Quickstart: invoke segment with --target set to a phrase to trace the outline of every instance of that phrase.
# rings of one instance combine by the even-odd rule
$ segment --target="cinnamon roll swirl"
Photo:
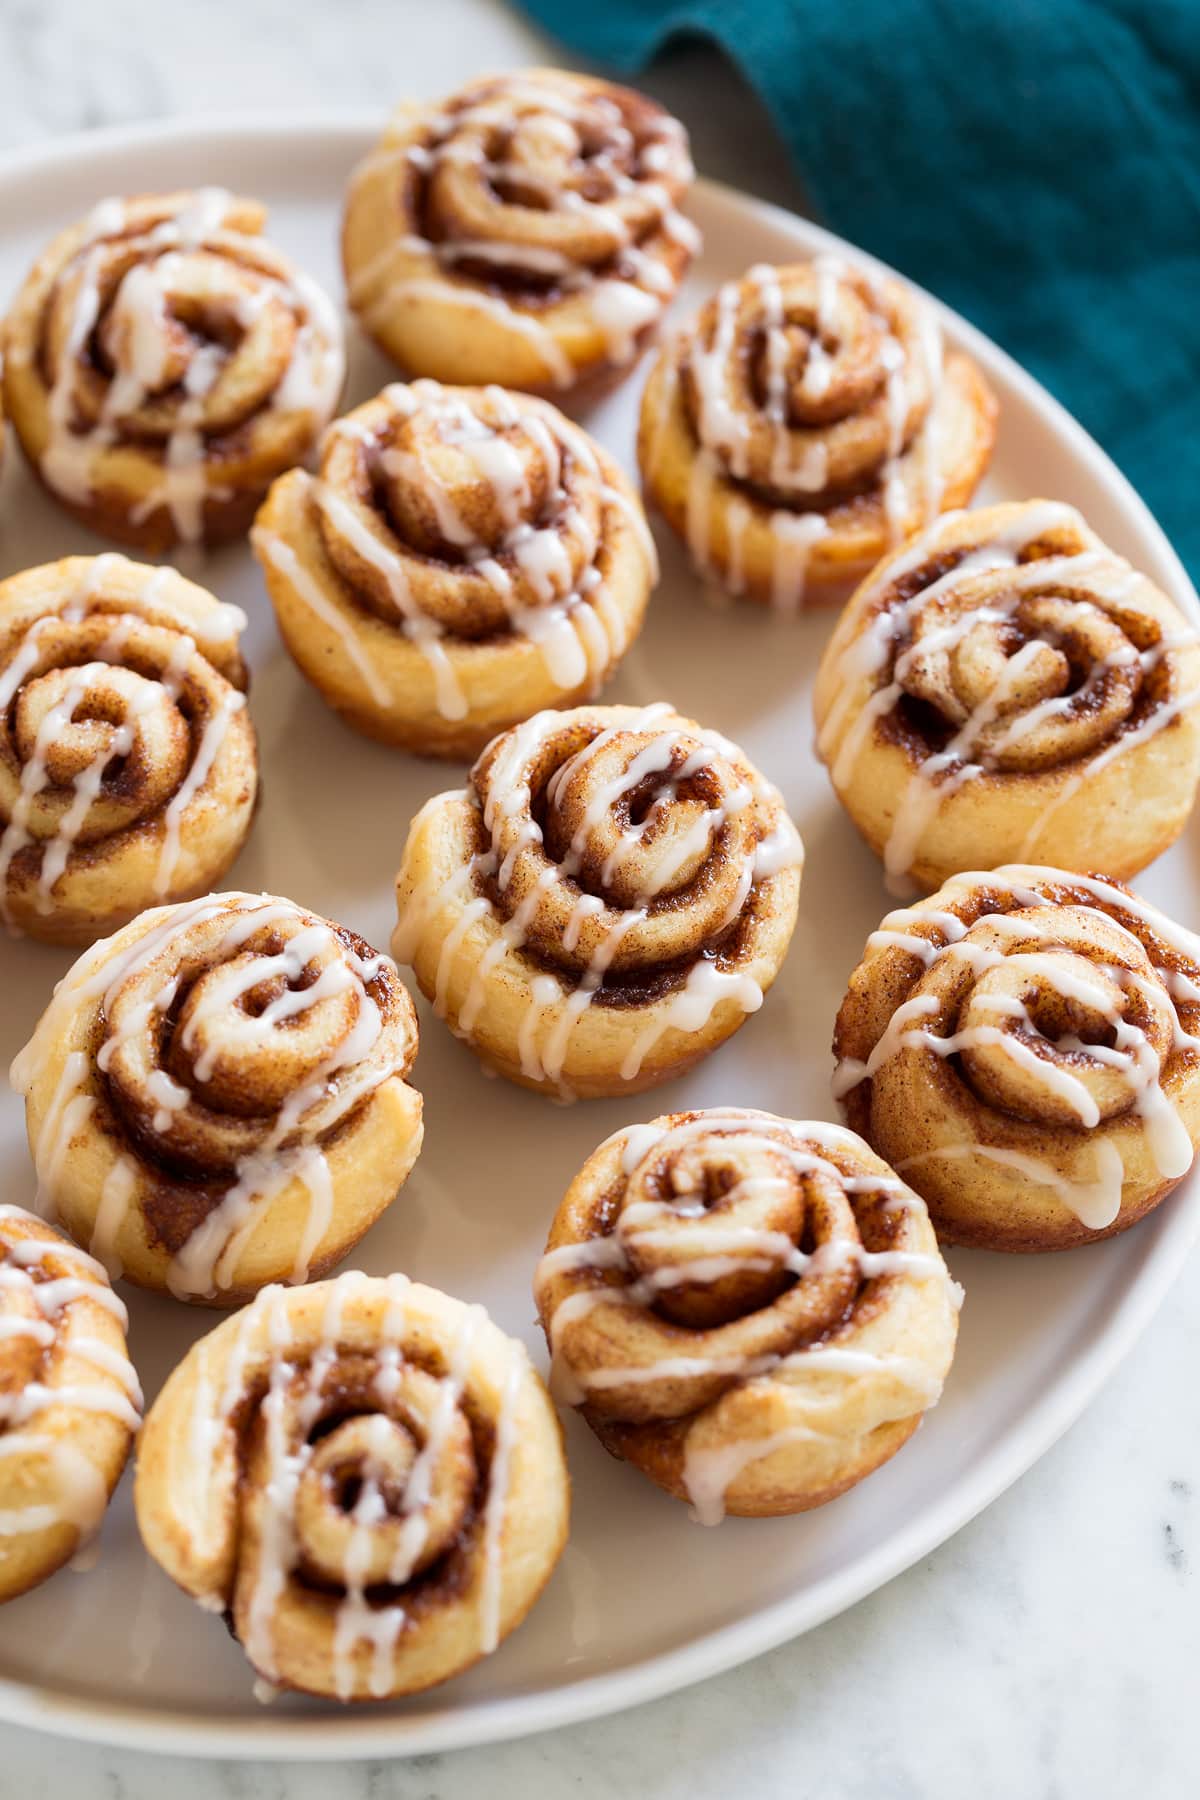
[[[422,1137],[420,1094],[405,1082],[418,1050],[415,1010],[390,961],[347,930],[274,896],[230,893],[152,910],[83,955],[61,983],[11,1074],[25,1100],[28,1135],[39,1182],[40,1206],[117,1275],[186,1300],[234,1305],[273,1280],[301,1282],[337,1263],[392,1201],[416,1160]]]
[[[462,384],[497,382],[523,389],[562,389],[619,377],[645,348],[700,243],[696,229],[679,211],[693,175],[684,128],[647,97],[596,78],[544,68],[484,78],[437,104],[416,101],[400,108],[380,143],[351,178],[341,241],[351,307],[380,347],[410,373]]]
[[[139,1527],[150,1555],[207,1610],[223,1613],[259,1677],[276,1686],[351,1701],[410,1694],[450,1678],[492,1651],[519,1624],[543,1588],[565,1543],[569,1481],[555,1412],[522,1344],[503,1335],[482,1311],[396,1274],[380,1280],[349,1272],[332,1281],[289,1292],[274,1286],[193,1346],[150,1410],[139,1445],[135,1497]]]
[[[67,1562],[99,1527],[140,1423],[142,1398],[137,1378],[126,1352],[126,1313],[100,1265],[40,1220],[14,1205],[0,1205],[0,1603],[39,1584]]]
[[[734,745],[663,705],[544,712],[495,740],[475,765],[466,788],[433,797],[413,819],[397,880],[399,920],[392,947],[438,1012],[490,1067],[517,1083],[568,1099],[635,1092],[684,1072],[722,1043],[758,1008],[782,964],[796,919],[803,850],[778,794]]]
[[[552,703],[571,703],[596,692],[639,631],[658,563],[639,499],[624,474],[600,446],[547,402],[501,389],[448,388],[425,380],[391,387],[341,420],[327,434],[318,477],[295,469],[274,484],[252,534],[283,637],[301,670],[355,730],[421,753],[466,757],[477,753],[494,734]]]
[[[1045,868],[1011,865],[991,872],[956,875],[936,895],[885,917],[853,975],[836,1023],[836,1090],[850,1124],[924,1196],[941,1240],[1007,1251],[1060,1250],[1123,1231],[1159,1204],[1189,1169],[1200,1130],[1200,940],[1118,882]]]
[[[244,532],[273,477],[303,458],[335,410],[344,376],[341,325],[324,292],[261,236],[267,215],[260,203],[212,189],[104,201],[53,240],[32,269],[13,306],[3,332],[5,400],[23,450],[45,486],[83,522],[104,535],[158,554],[181,542],[225,540]]]
[[[964,353],[943,354],[939,327],[929,303],[899,281],[826,255],[804,264],[756,267],[718,290],[691,324],[662,349],[642,399],[638,455],[648,495],[688,546],[698,570],[731,592],[787,611],[843,598],[846,578],[863,573],[897,540],[945,509],[966,503],[986,468],[994,440],[995,401],[978,368]]]
[[[882,564],[854,594],[824,654],[814,695],[819,748],[843,805],[886,867],[890,887],[936,886],[954,872],[1052,853],[1057,867],[1132,875],[1176,839],[1193,805],[1200,772],[1200,632],[1154,584],[1105,547],[1072,506],[1033,500],[945,516]]]
[[[146,905],[205,891],[226,872],[249,832],[258,790],[256,738],[244,701],[248,677],[238,646],[246,616],[167,567],[151,568],[108,554],[68,558],[0,581],[0,917],[8,927],[56,943],[83,944],[125,922]]]
[[[671,1114],[618,1132],[591,1156],[559,1207],[536,1279],[535,1296],[552,1355],[552,1388],[582,1413],[605,1446],[693,1508],[701,1523],[715,1524],[727,1513],[755,1516],[798,1512],[825,1503],[864,1478],[898,1450],[938,1398],[954,1353],[960,1295],[945,1269],[923,1202],[860,1139],[838,1125],[784,1120],[766,1112],[732,1109]]]

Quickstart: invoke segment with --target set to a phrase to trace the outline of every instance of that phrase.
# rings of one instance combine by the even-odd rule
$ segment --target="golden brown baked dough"
[[[399,922],[392,946],[439,1013],[488,1065],[515,1082],[570,1098],[632,1093],[684,1072],[728,1038],[760,1004],[782,964],[795,923],[803,850],[778,794],[731,742],[662,706],[594,707],[543,713],[496,739],[476,764],[467,787],[431,798],[412,821],[397,881]]]
[[[759,265],[717,290],[692,323],[663,348],[651,372],[642,403],[638,455],[648,496],[688,546],[696,568],[731,592],[785,610],[842,600],[848,579],[864,572],[897,540],[945,509],[966,503],[986,468],[994,440],[995,401],[977,366],[962,352],[943,356],[939,327],[928,302],[902,283],[828,255],[804,264]]]
[[[327,433],[318,477],[294,470],[274,483],[252,537],[284,639],[302,672],[353,727],[383,741],[423,753],[462,757],[475,755],[493,735],[550,704],[571,704],[596,692],[639,631],[658,563],[639,499],[624,474],[602,448],[547,402],[498,389],[445,388],[423,380],[392,386],[342,419]]]
[[[5,401],[23,450],[45,486],[84,523],[107,536],[158,554],[180,541],[221,541],[244,533],[272,478],[304,457],[336,408],[344,376],[341,328],[336,312],[320,288],[262,237],[267,212],[258,202],[210,189],[101,201],[86,218],[60,233],[41,255],[16,298],[3,331]]]
[[[1105,547],[1075,510],[1061,503],[1033,500],[944,517],[881,564],[853,596],[825,652],[814,691],[818,746],[844,807],[886,866],[890,886],[902,893],[911,879],[929,889],[957,871],[1052,855],[1057,867],[1130,876],[1176,839],[1192,807],[1200,772],[1200,634],[1158,587]]]
[[[380,347],[409,373],[464,385],[494,381],[514,388],[559,390],[621,378],[652,336],[700,243],[697,231],[678,211],[693,176],[683,127],[647,97],[596,78],[550,69],[530,69],[476,81],[441,102],[410,102],[398,111],[380,143],[354,173],[347,196],[341,243],[351,306]]]
[[[246,616],[167,567],[152,568],[110,554],[64,559],[0,581],[0,916],[8,926],[56,943],[81,944],[109,932],[155,901],[176,900],[210,888],[225,873],[247,837],[258,792],[257,744],[244,699],[248,678],[238,645]]]
[[[1200,1131],[1200,940],[1119,883],[1047,868],[1013,865],[992,872],[956,875],[935,895],[886,917],[853,975],[836,1024],[836,1089],[849,1123],[924,1196],[941,1240],[1009,1251],[1062,1250],[1125,1230],[1162,1201],[1189,1168]]]
[[[13,1064],[13,1083],[25,1095],[28,1134],[43,1199],[73,1238],[138,1285],[221,1306],[238,1303],[272,1280],[303,1281],[334,1266],[393,1200],[416,1159],[422,1138],[420,1094],[405,1082],[418,1050],[415,1010],[392,964],[348,930],[273,896],[229,893],[145,912],[116,935],[93,946],[60,983],[31,1040]]]
[[[271,1288],[196,1344],[172,1375],[148,1415],[139,1446],[135,1494],[138,1522],[146,1547],[176,1583],[209,1610],[223,1612],[256,1672],[270,1683],[347,1701],[416,1693],[456,1674],[490,1652],[521,1622],[547,1580],[566,1540],[569,1495],[559,1422],[522,1344],[501,1334],[482,1311],[396,1274],[379,1280],[354,1272],[292,1292]]]
[[[762,1516],[807,1510],[843,1493],[896,1452],[939,1396],[955,1347],[959,1295],[941,1259],[923,1202],[858,1138],[840,1126],[733,1108],[672,1114],[617,1132],[590,1157],[558,1209],[534,1291],[553,1358],[552,1381],[614,1455],[629,1461],[711,1524],[727,1513]]]
[[[48,1225],[14,1205],[0,1205],[0,1603],[25,1592],[61,1568],[99,1526],[122,1471],[141,1417],[141,1391],[126,1352],[124,1306],[111,1290],[103,1268]]]

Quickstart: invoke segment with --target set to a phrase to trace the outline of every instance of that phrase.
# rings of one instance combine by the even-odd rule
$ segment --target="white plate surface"
[[[731,1666],[833,1616],[930,1551],[1000,1493],[1077,1417],[1156,1307],[1200,1225],[1200,1186],[1192,1182],[1124,1238],[1059,1257],[1009,1259],[956,1251],[950,1260],[967,1293],[958,1352],[944,1398],[906,1450],[857,1490],[814,1515],[704,1529],[632,1471],[610,1460],[576,1419],[567,1424],[575,1503],[569,1549],[532,1617],[490,1660],[438,1692],[352,1712],[295,1697],[260,1707],[242,1654],[220,1625],[177,1592],[139,1548],[127,1474],[105,1524],[98,1567],[84,1575],[67,1572],[0,1612],[0,1717],[74,1735],[183,1753],[341,1758],[434,1751],[523,1733],[629,1706]],[[421,1003],[422,1045],[415,1078],[426,1098],[427,1144],[409,1185],[351,1259],[373,1273],[399,1269],[477,1302],[545,1362],[529,1281],[557,1200],[593,1146],[629,1120],[684,1107],[749,1104],[795,1117],[831,1117],[829,1036],[847,976],[887,903],[878,866],[840,811],[811,749],[810,683],[831,620],[819,614],[789,624],[748,607],[716,612],[706,605],[675,546],[664,542],[664,574],[643,635],[606,698],[642,703],[663,698],[736,739],[781,788],[809,849],[799,924],[785,969],[760,1015],[697,1072],[646,1097],[561,1108],[484,1075]],[[366,744],[342,727],[294,672],[278,641],[257,569],[245,547],[231,548],[191,573],[250,613],[251,702],[263,750],[265,805],[228,885],[284,893],[386,945],[393,921],[392,878],[411,812],[459,773]],[[45,238],[105,194],[216,183],[269,202],[272,238],[339,294],[336,240],[342,185],[373,134],[358,125],[316,119],[100,134],[0,166],[0,296],[10,295]],[[988,499],[1047,494],[1077,503],[1101,534],[1194,611],[1197,597],[1150,515],[1100,451],[1043,391],[979,335],[946,313],[947,333],[985,366],[1003,405]],[[706,243],[675,316],[753,262],[803,256],[836,243],[812,224],[704,183],[691,205]],[[0,495],[0,574],[101,545],[41,496],[11,445]],[[0,939],[0,1061],[20,1047],[70,958],[66,953]],[[213,1315],[131,1291],[132,1349],[149,1396]],[[1186,922],[1200,920],[1200,847],[1192,833],[1141,880],[1141,890]],[[0,1194],[28,1204],[34,1195],[18,1102],[0,1096]],[[586,420],[624,465],[632,469],[638,375]],[[353,340],[348,405],[368,397],[389,375],[382,360]]]

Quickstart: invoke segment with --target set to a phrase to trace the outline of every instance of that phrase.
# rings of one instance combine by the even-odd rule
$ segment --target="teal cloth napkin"
[[[1105,446],[1153,509],[1196,579],[1200,575],[1200,6],[1192,0],[664,0],[527,0],[527,10],[575,49],[631,76],[673,38],[698,35],[720,44],[762,96],[827,224],[920,282],[983,329],[1045,383]]]

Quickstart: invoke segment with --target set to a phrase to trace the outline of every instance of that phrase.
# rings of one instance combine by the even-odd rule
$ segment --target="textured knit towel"
[[[672,37],[703,36],[722,45],[763,97],[824,219],[839,232],[919,281],[994,337],[1058,396],[1112,454],[1154,510],[1196,579],[1200,572],[1200,9],[1195,0],[689,0],[529,1],[528,10],[570,45],[626,74],[637,73]]]

